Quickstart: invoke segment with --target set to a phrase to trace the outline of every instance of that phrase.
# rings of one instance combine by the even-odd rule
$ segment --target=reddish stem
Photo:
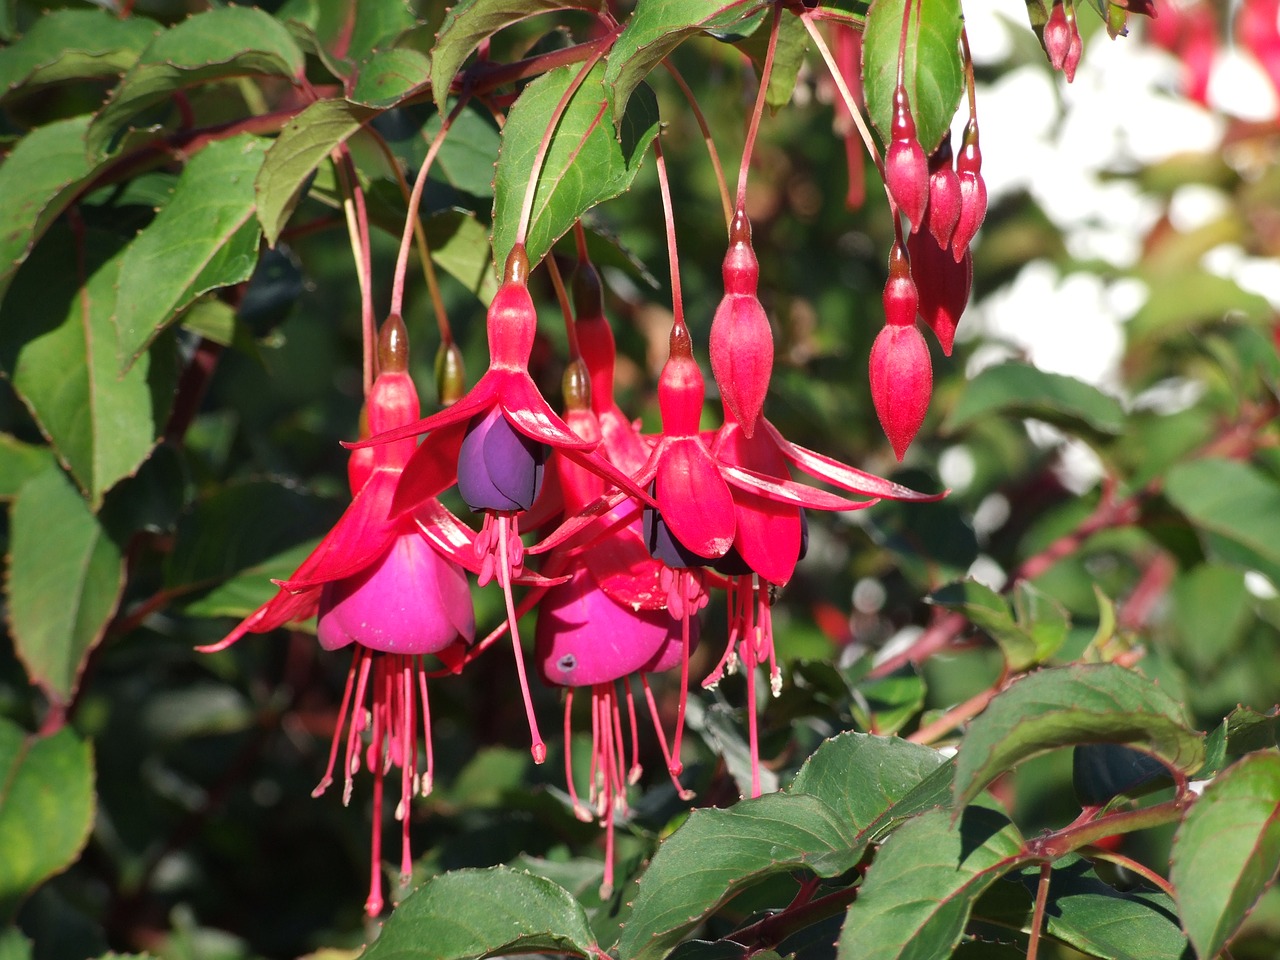
[[[655,162],[663,207],[672,290],[673,312],[673,326],[682,326],[684,322],[683,307],[678,255],[672,203],[664,156],[660,137],[654,140]]]
[[[775,1],[767,50],[759,81],[759,87],[744,146],[740,165],[736,199],[736,206],[738,210],[744,209],[749,167],[770,81],[778,37],[782,8],[780,3]]]
[[[733,210],[722,166],[706,119],[692,91],[679,72],[668,60],[664,60],[663,64],[675,81],[689,104],[707,147],[717,183],[727,227],[732,223]]]

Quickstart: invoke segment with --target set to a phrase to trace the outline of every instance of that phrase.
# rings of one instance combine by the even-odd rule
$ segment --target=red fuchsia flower
[[[973,278],[972,251],[967,249],[961,261],[955,261],[945,245],[940,246],[933,237],[920,232],[907,239],[911,275],[918,297],[918,313],[937,337],[946,356],[951,356],[957,326],[969,299]]]
[[[1276,90],[1280,93],[1280,0],[1245,0],[1240,9],[1238,25],[1238,34],[1243,45],[1252,52],[1269,77]],[[1210,7],[1205,4],[1198,4],[1188,18],[1192,21],[1183,45],[1183,59],[1189,69],[1194,58],[1205,60],[1204,66],[1196,70],[1205,76],[1201,88],[1207,92],[1209,61],[1216,46],[1217,26]],[[1197,42],[1189,36],[1197,28],[1203,37]],[[1192,48],[1193,42],[1199,47],[1198,51]]]
[[[751,245],[751,225],[743,209],[739,207],[734,216],[729,230],[729,243],[722,269],[725,293],[715,313],[710,334],[710,357],[713,374],[718,385],[725,405],[737,419],[748,436],[753,433],[767,393],[773,364],[774,348],[772,330],[757,295],[759,265]]]
[[[911,112],[907,93],[903,84],[899,82],[895,92],[891,139],[884,161],[884,179],[893,201],[910,222],[912,232],[918,230],[923,223],[929,195],[929,172],[927,160],[917,137],[916,127]]]
[[[949,130],[929,160],[930,177],[929,181],[928,220],[930,231],[938,246],[945,249],[949,246],[960,215],[961,199],[959,178],[954,169],[950,134]],[[918,233],[912,235],[910,239],[914,240]]]
[[[931,394],[932,374],[928,347],[915,324],[918,298],[910,274],[910,267],[901,243],[896,243],[889,259],[890,274],[884,293],[886,325],[873,344],[870,356],[870,390],[877,415],[898,459],[901,460],[924,420]]]
[[[976,117],[971,117],[966,126],[961,152],[957,160],[957,174],[960,182],[961,208],[951,245],[953,259],[957,262],[962,260],[985,217],[987,206],[987,192],[981,173],[981,151]]]
[[[381,848],[383,779],[393,766],[400,769],[400,799],[395,812],[402,825],[401,880],[407,884],[412,866],[409,839],[409,807],[413,796],[431,792],[433,758],[424,656],[429,655],[456,667],[474,636],[474,615],[464,571],[431,545],[457,540],[456,522],[432,499],[412,510],[392,517],[391,498],[414,446],[412,439],[355,451],[348,467],[354,500],[331,531],[272,599],[246,618],[220,642],[200,649],[210,652],[227,648],[247,632],[263,633],[318,614],[318,639],[327,651],[353,646],[353,655],[325,775],[313,793],[317,797],[331,784],[345,726],[344,803],[350,802],[353,775],[364,765],[374,776],[371,883],[365,911],[375,917],[383,910]],[[408,341],[402,321],[394,315],[383,324],[378,346],[379,370],[366,403],[369,430],[389,431],[418,418],[418,394],[408,374]],[[425,773],[418,770],[418,718],[425,748]]]
[[[486,314],[491,364],[478,383],[454,405],[431,416],[372,437],[367,444],[399,443],[424,432],[428,436],[408,460],[391,506],[394,514],[411,511],[456,483],[468,507],[485,515],[481,530],[471,543],[472,557],[458,556],[460,562],[477,563],[480,584],[496,579],[505,596],[515,658],[530,731],[534,761],[542,763],[546,752],[533,709],[511,591],[512,582],[537,582],[537,577],[524,573],[524,548],[519,536],[519,517],[531,508],[540,491],[549,447],[632,495],[645,498],[621,471],[591,451],[596,442],[578,437],[548,405],[528,374],[528,363],[536,333],[537,314],[527,287],[529,266],[524,247],[516,245],[508,258],[503,281]]]

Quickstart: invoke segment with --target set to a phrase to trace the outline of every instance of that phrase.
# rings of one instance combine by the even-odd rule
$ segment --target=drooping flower
[[[771,376],[774,354],[772,331],[757,294],[759,265],[751,244],[751,225],[741,206],[735,213],[730,227],[729,242],[722,269],[725,293],[715,313],[710,334],[710,355],[712,370],[726,407],[732,412],[750,437],[763,407]]]
[[[391,506],[394,514],[412,511],[456,483],[469,507],[484,514],[483,526],[471,545],[481,585],[495,579],[504,592],[516,665],[531,735],[533,760],[541,764],[547,754],[532,705],[511,590],[512,582],[536,580],[524,573],[524,548],[520,538],[520,516],[531,507],[541,489],[549,448],[583,466],[617,488],[643,498],[625,473],[591,451],[596,442],[578,437],[546,403],[529,375],[528,364],[536,333],[537,316],[527,285],[529,266],[524,247],[516,245],[507,260],[503,280],[486,313],[491,365],[470,391],[448,409],[374,436],[367,443],[373,445],[395,443],[426,433],[426,438],[408,460]]]
[[[353,451],[348,472],[354,499],[337,524],[273,597],[217,643],[201,649],[208,652],[225,649],[249,632],[263,633],[318,614],[318,639],[324,649],[354,648],[325,775],[312,794],[318,797],[332,782],[339,751],[343,746],[344,803],[350,801],[353,777],[363,766],[373,774],[372,866],[366,913],[376,917],[383,909],[381,850],[383,779],[393,766],[400,769],[400,799],[394,815],[402,823],[401,879],[407,883],[412,865],[409,838],[410,802],[415,795],[426,795],[432,789],[433,757],[424,657],[428,655],[456,667],[474,636],[474,614],[464,571],[435,546],[466,538],[439,503],[431,498],[409,513],[391,515],[393,493],[414,447],[412,439]],[[383,324],[378,345],[379,371],[365,404],[369,430],[388,431],[418,418],[418,394],[408,374],[408,341],[402,320],[393,315]],[[424,771],[419,770],[419,722],[423,731]]]

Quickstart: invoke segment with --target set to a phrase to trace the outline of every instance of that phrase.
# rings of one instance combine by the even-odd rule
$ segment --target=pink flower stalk
[[[752,434],[764,403],[770,381],[774,354],[773,333],[757,295],[759,265],[751,245],[751,225],[743,209],[739,207],[734,216],[729,233],[729,246],[722,269],[725,293],[715,313],[710,334],[710,355],[712,370],[725,404],[738,420],[748,436]]]
[[[473,560],[479,562],[479,583],[496,580],[504,593],[516,665],[532,741],[531,752],[536,763],[544,762],[546,750],[534,713],[518,631],[511,589],[513,582],[537,582],[523,571],[524,548],[519,536],[519,519],[540,493],[547,448],[553,448],[632,496],[648,499],[619,469],[592,452],[595,442],[578,437],[547,404],[528,374],[528,363],[536,333],[536,312],[527,287],[529,266],[524,247],[516,245],[508,258],[503,281],[486,314],[491,364],[478,383],[454,405],[431,416],[374,436],[366,444],[388,444],[426,433],[427,437],[409,459],[391,505],[395,514],[411,511],[457,482],[467,505],[485,515],[481,530],[472,543]]]
[[[394,815],[402,824],[400,880],[407,884],[412,867],[408,830],[411,798],[431,792],[433,777],[433,755],[424,656],[432,655],[455,669],[474,636],[474,614],[464,572],[431,544],[454,541],[459,535],[446,511],[432,499],[411,512],[391,516],[392,495],[415,446],[412,439],[354,451],[348,469],[354,500],[331,531],[288,581],[279,581],[280,591],[217,643],[200,649],[209,652],[225,649],[248,632],[263,633],[317,614],[319,644],[329,651],[352,645],[353,655],[326,771],[312,795],[319,796],[331,783],[345,728],[343,803],[350,802],[353,776],[364,766],[374,775],[371,877],[366,912],[375,917],[383,910],[381,850],[383,779],[393,766],[400,769],[400,799]],[[389,431],[418,417],[417,393],[409,376],[407,336],[401,319],[393,315],[384,323],[378,341],[379,372],[365,405],[370,430]],[[425,750],[425,772],[418,772],[418,725],[420,716]]]

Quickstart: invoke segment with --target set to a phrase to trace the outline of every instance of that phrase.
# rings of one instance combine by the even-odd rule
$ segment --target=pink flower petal
[[[688,549],[704,557],[716,558],[724,555],[732,545],[735,527],[732,495],[715,462],[698,438],[672,438],[659,462],[655,480],[655,492],[662,518],[674,536]]]

